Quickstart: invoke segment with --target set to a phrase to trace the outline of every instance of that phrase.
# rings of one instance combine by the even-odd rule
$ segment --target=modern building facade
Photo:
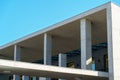
[[[30,35],[26,36],[22,38],[0,47],[0,80],[59,80],[92,80],[120,80],[120,55],[119,57],[120,49],[120,7],[110,2],[105,4],[73,17],[51,26],[43,30],[41,30]]]

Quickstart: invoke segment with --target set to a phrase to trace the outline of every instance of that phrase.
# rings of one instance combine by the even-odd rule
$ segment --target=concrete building
[[[30,35],[26,36],[22,38],[0,47],[0,80],[59,80],[92,80],[120,80],[120,54],[119,56],[120,50],[120,7],[110,2],[105,4],[73,17],[51,26],[43,30],[41,30]]]

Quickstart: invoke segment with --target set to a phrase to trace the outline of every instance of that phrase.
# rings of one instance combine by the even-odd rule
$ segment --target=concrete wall
[[[108,52],[109,66],[109,80],[120,80],[120,7],[116,6],[116,5],[112,3],[108,6],[107,11],[107,25],[108,39]]]

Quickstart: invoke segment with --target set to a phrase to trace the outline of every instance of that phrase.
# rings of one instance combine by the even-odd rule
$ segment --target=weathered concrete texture
[[[67,55],[65,54],[60,53],[59,56],[59,66],[62,67],[66,67],[67,63]]]
[[[120,7],[116,6],[116,5],[112,3],[108,6],[107,11],[107,26],[108,30],[107,28],[108,36],[108,52],[109,66],[109,80],[120,80],[120,63],[119,65],[120,61],[120,16],[119,11],[120,13]]]
[[[80,29],[81,27],[81,68],[84,69],[92,69],[92,50],[91,45],[92,47],[91,42],[91,22],[86,19],[81,19],[80,23],[81,21],[80,27],[81,25]]]
[[[46,33],[44,35],[44,64],[47,65],[51,65],[51,61],[52,49],[52,37]]]

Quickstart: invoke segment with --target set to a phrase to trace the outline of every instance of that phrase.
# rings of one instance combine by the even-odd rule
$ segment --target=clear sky
[[[93,8],[110,1],[111,0],[0,0],[0,45],[2,45],[10,42],[27,35],[44,28],[68,18]],[[120,4],[120,0],[114,0],[115,3]]]

